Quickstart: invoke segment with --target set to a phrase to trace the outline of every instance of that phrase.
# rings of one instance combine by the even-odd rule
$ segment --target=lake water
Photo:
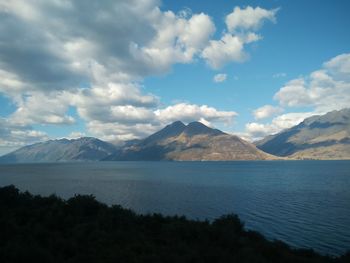
[[[350,249],[350,161],[239,161],[235,162],[115,162],[81,163],[35,164],[0,165],[0,186],[13,184],[22,190],[28,190],[32,193],[44,195],[55,193],[64,198],[72,197],[75,193],[96,195],[97,199],[108,204],[118,204],[141,213],[159,212],[169,215],[179,214],[195,219],[213,219],[228,213],[236,213],[244,221],[247,228],[259,231],[270,239],[280,239],[295,247],[312,248],[319,252],[326,254],[339,255]]]

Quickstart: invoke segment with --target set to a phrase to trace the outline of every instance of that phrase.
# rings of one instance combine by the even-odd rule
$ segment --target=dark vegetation
[[[292,263],[303,262],[350,262],[350,253],[340,258],[332,258],[319,255],[310,250],[295,250],[280,241],[269,242],[259,233],[245,230],[242,222],[234,215],[223,216],[213,222],[188,220],[184,217],[165,217],[159,214],[147,215],[138,215],[131,211],[118,206],[110,207],[95,200],[93,196],[84,196],[78,195],[66,201],[54,196],[44,197],[34,196],[27,192],[21,193],[14,186],[0,187],[0,262],[8,263],[15,262],[85,262],[198,262],[247,262],[251,263],[278,262]]]

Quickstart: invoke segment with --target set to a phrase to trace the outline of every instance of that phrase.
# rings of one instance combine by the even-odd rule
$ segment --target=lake
[[[158,212],[169,215],[184,215],[193,219],[214,219],[224,214],[235,213],[245,222],[246,228],[256,230],[264,234],[268,239],[279,239],[295,247],[312,248],[324,254],[339,255],[350,249],[350,161],[238,161],[234,162],[109,162],[0,165],[0,186],[13,184],[22,190],[27,190],[34,194],[49,195],[54,193],[64,198],[70,197],[77,193],[95,195],[97,199],[108,204],[119,204],[140,213],[149,213]]]

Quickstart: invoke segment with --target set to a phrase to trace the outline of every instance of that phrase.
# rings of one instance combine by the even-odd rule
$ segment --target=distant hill
[[[274,135],[269,136],[262,140],[256,143],[258,148],[268,153],[279,156],[287,156],[298,159],[350,159],[350,109],[345,109],[338,111],[333,111],[321,116],[313,116],[304,120],[303,122],[291,128]]]
[[[52,140],[23,147],[15,151],[0,157],[0,162],[4,163],[31,162],[49,162],[72,161],[96,161],[107,157],[116,151],[116,147],[113,145],[95,138],[87,137],[69,140],[68,139]]]
[[[258,149],[252,144],[241,139],[239,137],[227,134],[219,130],[210,128],[199,122],[193,122],[186,125],[178,121],[167,126],[161,130],[142,140],[121,149],[111,156],[109,156],[104,160],[182,160],[186,161],[205,160],[259,160],[274,159],[275,157],[265,153]]]

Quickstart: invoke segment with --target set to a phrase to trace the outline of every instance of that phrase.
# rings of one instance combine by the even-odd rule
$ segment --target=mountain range
[[[90,137],[86,137],[70,140],[66,139],[52,140],[23,147],[0,158],[0,163],[41,162],[93,161],[140,161],[144,160],[151,161],[167,160],[172,161],[210,161],[249,160],[301,159],[350,159],[350,109],[344,109],[340,111],[333,111],[321,116],[312,116],[295,126],[268,137],[253,144],[233,135],[206,126],[200,122],[192,122],[186,125],[180,121],[176,121],[144,139],[128,141],[122,146],[118,146]]]
[[[0,162],[5,163],[34,162],[86,161],[115,161],[126,160],[130,161],[153,160],[181,160],[185,161],[204,160],[265,160],[277,158],[258,149],[251,143],[245,141],[236,136],[227,134],[219,130],[208,127],[199,122],[193,122],[186,125],[178,120],[157,132],[142,140],[135,140],[126,142],[123,146],[117,146],[94,138],[86,137],[72,140],[64,139],[47,141],[23,147],[15,151],[0,157]]]

